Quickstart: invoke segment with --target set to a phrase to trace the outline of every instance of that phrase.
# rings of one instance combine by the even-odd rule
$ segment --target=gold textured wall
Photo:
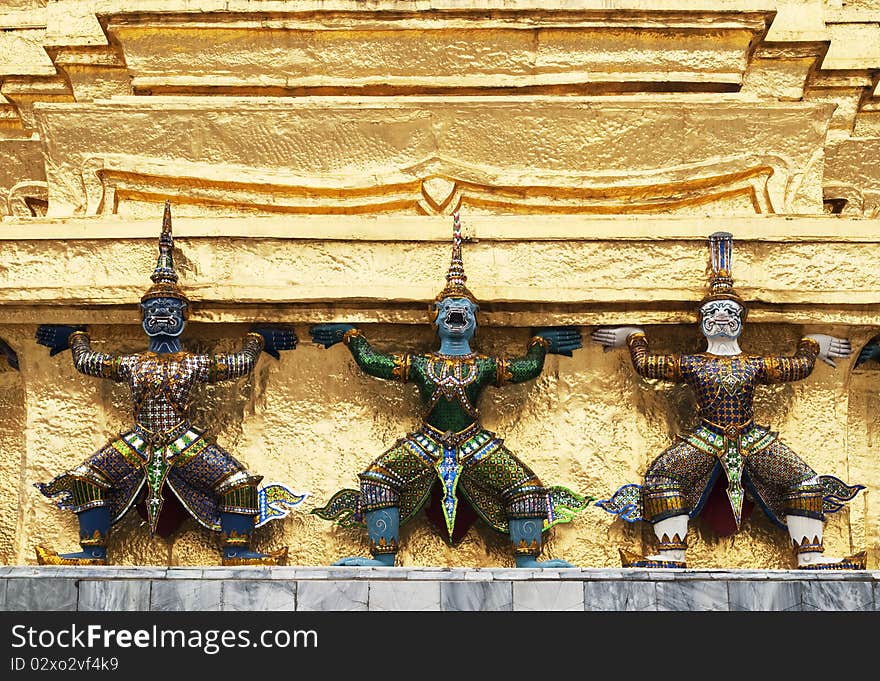
[[[309,510],[340,487],[355,484],[355,474],[403,433],[416,426],[421,412],[414,387],[376,381],[361,374],[342,346],[327,351],[305,344],[277,363],[265,357],[252,377],[206,389],[194,414],[196,423],[208,424],[219,441],[256,472],[314,494],[303,506]],[[684,388],[648,384],[635,377],[623,352],[606,354],[592,345],[571,358],[550,358],[544,375],[532,384],[488,391],[482,405],[486,426],[495,431],[548,482],[563,483],[592,494],[607,494],[626,482],[637,481],[650,460],[692,419],[692,398]],[[50,360],[38,349],[24,367],[42,387],[30,398],[27,436],[42,443],[32,449],[21,476],[21,458],[4,456],[4,466],[14,484],[10,501],[21,495],[21,503],[2,510],[24,535],[1,534],[3,554],[9,562],[29,561],[34,543],[75,547],[76,527],[73,516],[57,510],[29,485],[75,464],[131,422],[125,388],[76,375],[66,354]],[[877,416],[864,403],[875,405],[880,371],[864,371],[847,391],[847,365],[834,370],[823,365],[803,384],[761,389],[757,400],[761,422],[772,426],[819,471],[875,486],[880,485],[873,432]],[[720,540],[698,530],[692,536],[691,563],[701,566],[789,567],[792,563],[786,537],[756,511],[737,536]],[[149,540],[147,529],[134,512],[114,531],[111,548],[114,560],[126,564],[195,564],[216,562],[215,537],[188,521],[174,541]],[[641,534],[594,507],[554,533],[545,553],[588,566],[614,566],[618,547],[640,548]],[[405,529],[400,561],[410,565],[507,565],[510,561],[506,543],[489,531],[473,529],[461,546],[451,550],[421,518]],[[323,564],[345,554],[367,550],[359,534],[334,528],[308,513],[296,513],[279,529],[258,532],[260,546],[289,543],[293,564]],[[870,513],[870,491],[828,522],[826,540],[829,552],[846,552],[866,546],[877,556],[877,505]],[[426,351],[433,346],[430,329],[371,324],[362,327],[379,347]],[[803,326],[756,324],[748,328],[743,345],[751,352],[791,350]],[[132,351],[142,344],[138,327],[93,326],[95,347],[111,351]],[[521,350],[529,336],[527,329],[480,329],[479,350],[511,354]],[[232,349],[246,326],[193,324],[188,336],[212,338],[193,345],[198,349]],[[697,336],[690,326],[647,327],[660,349],[697,349]],[[18,417],[22,412],[21,388],[4,383],[4,407]],[[841,331],[819,325],[808,331]],[[4,434],[4,445],[22,433]]]
[[[20,354],[20,372],[0,366],[0,563],[28,564],[38,542],[63,550],[76,546],[75,518],[52,507],[32,486],[79,462],[131,421],[124,388],[76,374],[66,353],[53,358],[32,339],[38,323],[87,323],[97,349],[123,352],[144,348],[135,304],[149,280],[163,201],[173,201],[181,282],[197,304],[184,344],[191,350],[232,349],[255,320],[294,324],[302,345],[276,362],[264,355],[252,377],[204,389],[194,413],[236,457],[267,478],[313,493],[287,521],[257,533],[260,547],[290,544],[292,564],[320,564],[367,549],[363,537],[308,514],[405,432],[417,425],[420,411],[414,388],[363,377],[341,345],[326,351],[307,343],[310,323],[356,321],[381,349],[424,351],[434,346],[424,307],[443,283],[452,211],[463,213],[469,283],[482,303],[477,341],[481,352],[520,353],[534,325],[575,324],[588,332],[604,324],[646,324],[657,349],[687,351],[699,348],[692,307],[705,287],[706,235],[719,229],[734,232],[736,286],[753,304],[742,347],[750,352],[792,352],[800,333],[818,332],[850,337],[857,349],[880,331],[880,278],[873,261],[879,244],[880,170],[871,160],[880,148],[880,4],[831,0],[600,1],[358,0],[144,0],[0,0],[0,336]],[[647,465],[693,417],[686,389],[638,380],[623,352],[605,353],[589,344],[572,358],[551,357],[541,379],[486,393],[482,407],[486,423],[545,480],[601,496],[641,477]],[[815,468],[870,487],[826,525],[829,555],[868,549],[871,568],[880,562],[879,366],[818,366],[804,383],[760,389],[757,413]],[[617,548],[651,549],[650,532],[593,508],[553,533],[544,553],[587,566],[617,566]],[[756,511],[736,537],[718,539],[694,524],[688,563],[698,567],[792,567],[787,538]],[[152,539],[134,512],[115,529],[109,550],[115,563],[193,565],[217,562],[216,539],[189,521],[171,541]],[[504,540],[477,526],[453,550],[421,519],[404,529],[400,562],[409,565],[512,565]]]

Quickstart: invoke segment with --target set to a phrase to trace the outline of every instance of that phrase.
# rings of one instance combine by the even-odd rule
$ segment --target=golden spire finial
[[[465,273],[462,255],[462,246],[463,238],[461,232],[460,214],[457,210],[453,215],[453,231],[452,252],[450,264],[446,277],[446,286],[435,299],[437,303],[446,298],[466,298],[476,305],[476,299],[466,286],[467,277]]]

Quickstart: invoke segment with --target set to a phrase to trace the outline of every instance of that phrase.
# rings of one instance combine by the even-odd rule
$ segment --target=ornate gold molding
[[[234,215],[242,209],[264,213],[361,214],[399,213],[447,216],[459,208],[472,212],[520,214],[609,214],[682,212],[716,203],[726,204],[740,196],[755,214],[772,214],[785,203],[784,192],[771,195],[769,182],[772,177],[783,191],[792,180],[787,160],[777,157],[742,157],[656,170],[597,173],[537,171],[511,171],[489,165],[477,166],[435,156],[406,168],[361,176],[340,175],[319,177],[291,175],[280,170],[269,178],[264,171],[182,162],[158,162],[130,157],[94,156],[83,161],[82,174],[87,202],[86,215],[132,212],[127,204],[159,204],[171,198],[180,212],[213,213]]]

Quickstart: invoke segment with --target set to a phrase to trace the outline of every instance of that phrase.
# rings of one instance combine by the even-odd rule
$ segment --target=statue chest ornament
[[[722,427],[732,424],[740,426],[752,420],[752,409],[755,388],[759,381],[759,363],[744,357],[721,357],[701,355],[691,358],[684,358],[685,379],[694,387],[701,416],[713,423]]]
[[[739,372],[733,370],[732,366],[728,367],[724,367],[719,374],[719,381],[723,389],[731,396],[737,396],[742,390],[745,383],[746,377]]]
[[[181,416],[185,414],[190,398],[191,391],[197,381],[195,374],[197,367],[188,362],[185,353],[175,353],[174,355],[156,356],[151,354],[138,356],[130,374],[129,384],[134,401],[136,418],[146,408],[157,403],[164,403]]]
[[[714,392],[717,396],[725,395],[729,397],[740,397],[751,393],[756,385],[757,379],[756,368],[748,358],[738,357],[721,357],[706,355],[701,355],[702,366],[698,366],[695,370],[697,381],[702,387],[709,388],[708,392]],[[713,391],[710,387],[715,387]]]
[[[453,403],[457,403],[473,418],[477,417],[478,411],[471,402],[466,389],[477,380],[479,372],[474,355],[459,357],[452,357],[435,354],[430,357],[426,366],[426,375],[433,387],[431,402],[432,409],[441,398]]]

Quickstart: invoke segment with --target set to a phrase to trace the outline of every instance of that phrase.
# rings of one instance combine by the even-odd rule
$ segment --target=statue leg
[[[83,551],[71,553],[59,554],[42,546],[36,548],[37,562],[41,565],[107,565],[106,545],[111,523],[109,504],[103,498],[104,490],[98,486],[80,479],[75,481],[73,488],[74,503],[89,507],[76,511],[79,527],[80,545]]]
[[[220,496],[220,513],[222,556],[222,564],[227,566],[248,565],[284,565],[287,557],[287,546],[268,553],[255,552],[251,548],[252,537],[258,512],[256,484],[249,484],[223,491]]]
[[[651,524],[658,543],[658,553],[645,556],[622,550],[621,555],[624,567],[673,568],[686,568],[685,554],[687,547],[686,540],[689,518],[688,507],[679,485],[671,480],[654,474],[648,479],[642,491],[644,515]]]
[[[374,560],[388,567],[394,566],[396,554],[399,546],[400,511],[397,506],[368,511],[365,516],[370,544],[370,552]]]
[[[362,480],[361,489],[362,499],[372,500],[372,504],[364,514],[372,558],[353,556],[342,558],[332,564],[338,566],[360,566],[393,567],[399,547],[400,512],[398,494],[389,488],[378,488],[370,483]]]
[[[258,487],[263,478],[249,471],[225,449],[213,443],[190,455],[185,452],[176,459],[165,482],[183,502],[188,511],[203,525],[210,527],[220,525],[222,560],[222,565],[283,565],[287,558],[287,546],[265,553],[253,551],[251,547],[254,528],[260,512],[258,500]]]
[[[674,568],[685,568],[686,536],[692,507],[708,488],[715,465],[715,458],[682,440],[668,448],[655,459],[648,468],[641,492],[643,518],[652,524],[658,543],[658,553],[645,556],[620,549],[623,567]]]
[[[220,517],[222,538],[222,564],[228,566],[251,565],[282,565],[286,562],[287,554],[287,547],[266,553],[256,552],[251,549],[251,541],[255,523],[255,515],[224,512]]]
[[[539,561],[538,557],[542,549],[542,537],[544,517],[533,517],[529,518],[509,518],[509,526],[511,543],[513,548],[515,564],[517,568],[543,568],[576,567],[569,562],[559,559],[554,559]]]
[[[393,567],[399,547],[400,522],[410,517],[423,505],[436,478],[436,473],[428,461],[419,457],[408,447],[399,443],[384,453],[359,475],[360,485],[359,509],[364,515],[370,546],[371,558],[359,556],[349,556],[336,561],[333,565]]]
[[[816,570],[860,570],[866,567],[866,553],[861,553],[843,558],[824,556],[823,533],[825,517],[823,510],[824,491],[815,472],[794,452],[782,442],[777,441],[765,450],[749,456],[746,461],[747,472],[764,508],[779,522],[783,517],[797,558],[798,568]]]
[[[818,484],[809,484],[819,482],[815,478],[796,488],[789,490],[785,496],[785,520],[796,556],[799,569],[818,570],[866,570],[866,553],[861,553],[843,558],[825,556],[823,540],[824,518],[822,511],[822,490]]]
[[[658,551],[657,556],[662,560],[674,563],[685,564],[685,552],[687,548],[686,537],[688,529],[689,516],[685,513],[656,521],[652,526],[658,541]]]
[[[42,546],[36,548],[38,564],[75,565],[103,565],[107,563],[107,541],[114,513],[130,508],[143,480],[143,472],[140,459],[131,451],[128,459],[116,445],[119,441],[107,444],[78,466],[58,476],[48,483],[35,483],[42,494],[51,499],[62,508],[73,511],[78,517],[81,552],[61,554]]]
[[[563,559],[537,560],[542,551],[542,540],[545,521],[548,517],[548,493],[535,473],[504,446],[498,446],[487,455],[464,463],[459,488],[464,493],[481,516],[496,530],[509,532],[516,568],[552,568],[575,567]]]

